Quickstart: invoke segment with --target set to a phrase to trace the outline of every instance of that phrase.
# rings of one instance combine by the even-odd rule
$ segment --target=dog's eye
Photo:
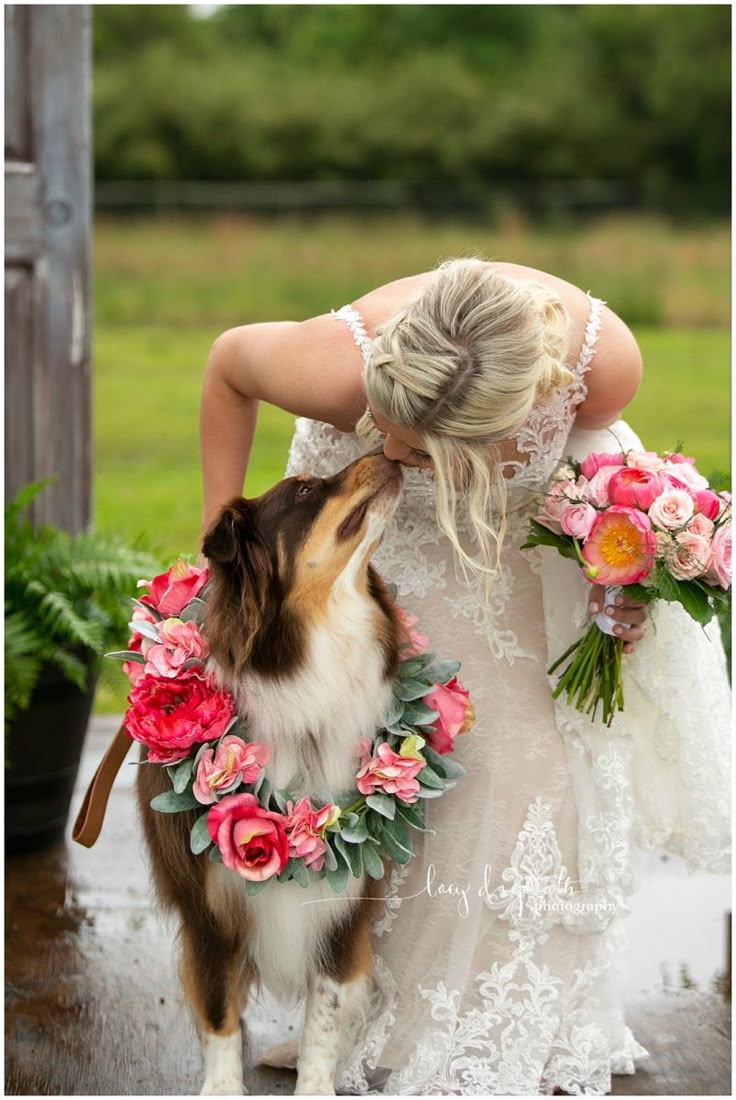
[[[307,484],[301,485],[296,494],[297,497],[305,495],[309,493],[313,490],[314,486]]]

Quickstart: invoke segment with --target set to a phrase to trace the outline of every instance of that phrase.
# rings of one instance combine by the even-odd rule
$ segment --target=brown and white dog
[[[389,702],[398,661],[399,627],[392,600],[369,561],[398,505],[402,486],[401,466],[376,453],[364,456],[331,478],[287,478],[256,500],[231,500],[207,535],[202,548],[211,566],[204,624],[216,673],[233,692],[240,712],[248,718],[250,738],[270,745],[269,779],[274,787],[288,787],[297,798],[321,790],[335,793],[354,787],[356,741],[375,735]],[[243,1093],[240,1019],[253,981],[285,999],[307,996],[300,1048],[296,1094],[334,1094],[334,1078],[350,1023],[362,1006],[370,978],[369,925],[381,887],[371,879],[350,877],[343,895],[335,895],[325,879],[303,888],[295,882],[270,884],[263,892],[249,897],[238,874],[189,851],[189,832],[197,813],[163,814],[150,810],[150,799],[171,786],[163,768],[138,768],[139,801],[159,899],[181,918],[182,983],[201,1038],[204,1064],[203,1094]]]

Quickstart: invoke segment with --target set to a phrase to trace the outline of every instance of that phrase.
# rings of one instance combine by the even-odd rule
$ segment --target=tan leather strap
[[[100,833],[110,792],[115,778],[133,742],[122,724],[100,762],[86,793],[72,831],[72,839],[78,843],[89,848],[94,844]]]

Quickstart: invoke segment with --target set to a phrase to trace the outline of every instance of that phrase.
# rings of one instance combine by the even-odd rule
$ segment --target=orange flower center
[[[600,540],[600,553],[606,563],[616,567],[628,566],[641,558],[641,544],[635,531],[629,523],[625,522],[611,523],[606,529]]]

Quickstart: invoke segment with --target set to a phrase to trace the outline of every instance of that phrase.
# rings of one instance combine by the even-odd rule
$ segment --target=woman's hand
[[[637,602],[630,599],[623,593],[616,596],[613,604],[604,605],[605,587],[601,585],[592,585],[589,599],[589,612],[593,616],[603,611],[618,624],[613,627],[614,635],[624,640],[623,653],[632,653],[635,644],[643,635],[643,625],[647,618],[647,604],[643,602]]]

